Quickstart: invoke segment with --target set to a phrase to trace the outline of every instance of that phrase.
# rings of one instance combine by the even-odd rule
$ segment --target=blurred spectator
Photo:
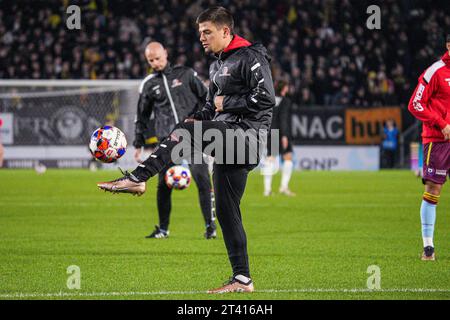
[[[301,107],[302,106],[308,106],[315,105],[315,99],[311,91],[308,87],[305,87],[301,89],[301,92],[300,101],[298,101]]]
[[[382,167],[387,168],[394,168],[396,163],[396,157],[398,145],[398,138],[399,132],[393,119],[389,119],[386,123],[383,129],[384,132],[382,144]]]
[[[236,22],[235,31],[251,41],[260,41],[269,49],[273,59],[274,80],[284,79],[291,84],[290,92],[295,104],[339,105],[344,106],[353,105],[361,107],[397,104],[406,105],[411,93],[410,83],[416,83],[420,72],[440,57],[443,51],[443,34],[450,29],[450,7],[447,0],[386,0],[381,2],[382,30],[369,30],[365,27],[367,16],[365,9],[375,1],[363,0],[293,0],[285,1],[265,0],[255,1],[251,0],[235,1],[227,0],[222,3],[234,13]],[[2,0],[0,11],[0,79],[141,79],[148,72],[142,51],[145,44],[152,40],[165,42],[174,61],[194,67],[203,78],[207,78],[210,58],[205,55],[200,45],[194,21],[200,10],[217,3],[211,0],[184,1],[180,0],[159,1],[121,0],[74,0],[69,3],[81,6],[81,30],[68,30],[65,25],[67,0],[18,1]]]

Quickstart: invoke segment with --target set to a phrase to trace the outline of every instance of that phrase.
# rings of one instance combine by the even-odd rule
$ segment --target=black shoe
[[[155,226],[155,230],[149,235],[144,238],[154,238],[159,239],[168,238],[169,236],[169,231],[166,231],[159,228],[159,226]]]
[[[428,247],[425,247],[422,255],[421,260],[426,261],[433,261],[435,260],[435,256],[434,247],[430,246],[426,246]]]
[[[215,239],[217,236],[216,230],[216,226],[214,221],[211,222],[211,223],[206,226],[206,230],[204,235],[206,239]]]

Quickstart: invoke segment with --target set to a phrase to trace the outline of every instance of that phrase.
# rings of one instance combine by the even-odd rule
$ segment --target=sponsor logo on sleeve
[[[425,88],[426,87],[422,84],[421,85],[420,83],[413,101],[413,106],[416,111],[422,112],[424,109],[420,102],[420,101],[422,98],[423,92]]]

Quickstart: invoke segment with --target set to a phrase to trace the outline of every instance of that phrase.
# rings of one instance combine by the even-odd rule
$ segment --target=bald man
[[[190,68],[182,66],[171,66],[168,60],[168,53],[160,42],[150,42],[145,49],[145,58],[153,70],[142,82],[139,88],[140,93],[135,124],[135,139],[133,144],[135,148],[135,158],[137,162],[141,162],[142,152],[143,147],[147,145],[148,135],[150,129],[150,119],[153,113],[155,133],[159,141],[165,139],[178,123],[182,122],[200,109],[206,103],[207,89],[198,77],[196,72]],[[200,207],[204,218],[206,229],[204,235],[206,239],[216,238],[216,227],[212,204],[212,188],[207,163],[201,164],[190,165],[192,176],[198,187]],[[157,204],[159,216],[159,224],[151,234],[146,237],[160,239],[169,237],[169,224],[171,209],[171,195],[172,189],[168,188],[164,180],[165,170],[159,172],[159,179],[157,191]]]

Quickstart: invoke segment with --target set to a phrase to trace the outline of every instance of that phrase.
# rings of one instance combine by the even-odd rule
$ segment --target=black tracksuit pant
[[[230,262],[232,266],[234,276],[239,274],[250,277],[247,249],[247,242],[246,235],[244,230],[240,208],[240,202],[245,189],[248,173],[258,164],[214,164],[214,170],[213,177],[216,202],[216,214],[221,227]],[[174,147],[181,142],[174,133],[160,143],[153,154],[131,173],[144,182],[159,172],[165,170],[171,162],[176,160],[171,159],[171,154]],[[219,121],[202,121],[202,136],[205,131],[209,129],[214,129],[220,131],[225,138],[227,128],[234,130],[242,128],[237,124],[230,123]],[[211,141],[192,141],[193,146],[192,151],[209,153],[205,148]],[[194,122],[178,123],[174,130],[181,129],[187,130],[194,137]],[[233,150],[235,153],[248,152],[246,144],[245,150]],[[223,143],[223,153],[227,153],[226,143]],[[215,156],[215,154],[208,155]]]
[[[208,166],[205,162],[204,164],[193,164],[189,166],[193,178],[198,188],[199,200],[201,209],[206,225],[210,225],[214,219],[213,217],[211,196],[212,188],[209,173]],[[167,186],[165,182],[165,176],[166,170],[159,171],[159,179],[157,193],[157,203],[159,218],[159,227],[162,229],[167,231],[169,227],[171,208],[171,199],[172,189]]]

